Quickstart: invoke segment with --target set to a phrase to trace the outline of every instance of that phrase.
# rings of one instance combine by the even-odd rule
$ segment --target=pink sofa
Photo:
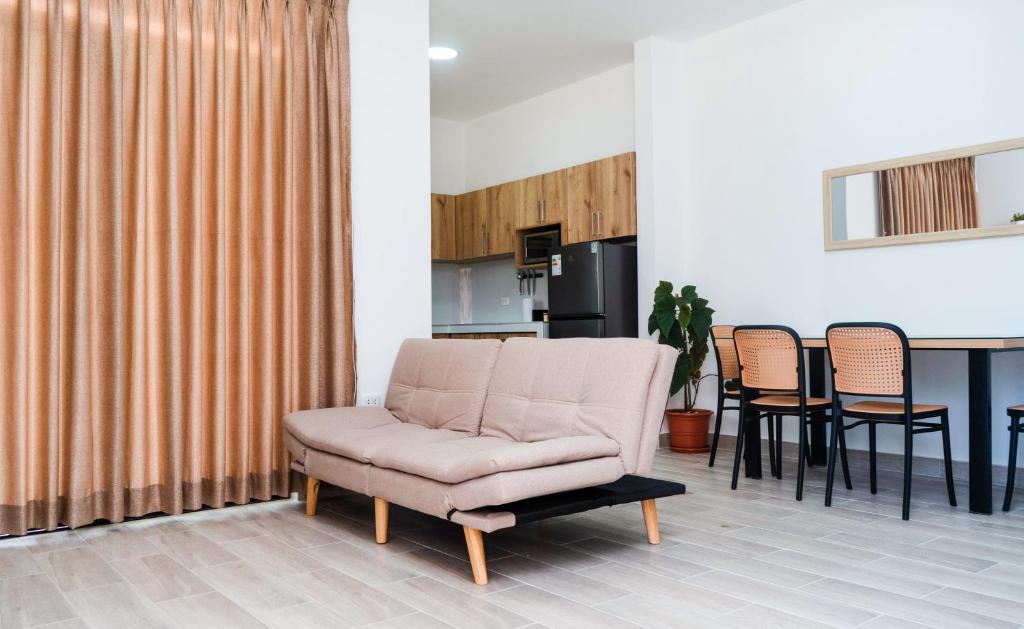
[[[475,581],[486,584],[482,534],[517,524],[517,505],[540,496],[561,496],[563,492],[607,485],[625,476],[649,472],[657,446],[676,354],[672,348],[637,339],[573,339],[551,340],[512,338],[503,343],[495,340],[408,340],[403,343],[394,366],[384,407],[352,407],[299,411],[285,418],[285,442],[294,459],[292,467],[308,476],[307,514],[314,515],[319,480],[376,498],[377,542],[386,543],[388,503],[393,503],[455,522],[464,526]],[[658,542],[654,498],[642,500],[651,543]]]

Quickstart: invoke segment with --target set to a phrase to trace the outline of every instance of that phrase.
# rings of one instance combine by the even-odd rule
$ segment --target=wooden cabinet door
[[[514,225],[516,189],[515,181],[486,188],[487,202],[487,208],[485,226],[485,231],[487,235],[487,249],[484,255],[496,255],[512,253],[514,249]]]
[[[452,195],[440,194],[431,194],[431,256],[433,260],[457,260],[456,241],[456,197]]]
[[[517,181],[516,216],[516,228],[525,228],[563,222],[566,216],[566,170],[562,170],[527,178]]]
[[[456,254],[458,260],[463,260],[481,257],[486,255],[486,234],[484,229],[482,212],[486,212],[486,195],[480,194],[484,191],[475,191],[459,195],[456,199]]]
[[[633,235],[636,233],[635,153],[628,153],[569,168],[567,175],[568,226],[567,242],[571,243]]]

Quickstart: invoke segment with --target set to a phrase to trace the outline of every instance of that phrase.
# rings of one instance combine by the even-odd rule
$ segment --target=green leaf
[[[690,306],[684,305],[679,307],[677,319],[679,324],[683,329],[687,329],[690,324],[692,313]]]
[[[680,306],[687,304],[691,304],[696,297],[697,299],[696,287],[692,285],[688,285],[681,288],[679,296],[675,299]]]
[[[695,309],[692,314],[689,321],[688,330],[697,341],[704,342],[708,337],[712,321],[712,316],[713,310],[708,308],[703,308],[699,309]]]
[[[659,343],[662,344],[671,346],[679,350],[685,349],[684,347],[685,341],[682,329],[676,321],[672,327],[668,336],[659,336]]]
[[[672,324],[676,321],[676,304],[671,292],[671,284],[663,281],[655,291],[655,297],[652,315],[655,319],[657,323],[657,328],[660,332],[662,336],[669,336]]]
[[[691,368],[691,361],[689,356],[684,353],[680,353],[677,359],[670,388],[670,395],[674,395],[680,391],[687,383],[690,378]]]
[[[652,334],[659,329],[658,322],[656,317],[653,312],[649,317],[648,322],[648,333]]]

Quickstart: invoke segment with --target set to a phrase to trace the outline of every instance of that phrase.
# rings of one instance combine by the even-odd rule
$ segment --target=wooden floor
[[[648,546],[639,505],[624,505],[485,536],[492,582],[484,587],[473,585],[461,527],[392,507],[390,543],[379,547],[374,541],[372,499],[346,494],[322,498],[318,517],[307,518],[301,502],[283,501],[0,541],[0,628],[44,625],[62,629],[82,627],[489,627],[856,627],[1016,627],[1024,623],[1024,491],[1014,512],[987,517],[948,507],[940,479],[917,477],[911,523],[899,520],[898,475],[882,472],[878,497],[868,495],[864,470],[854,468],[854,492],[839,488],[833,509],[822,506],[823,470],[810,470],[805,501],[793,501],[795,461],[786,461],[785,480],[741,480],[739,491],[728,491],[728,466],[708,470],[705,457],[659,453],[655,476],[685,481],[690,493],[658,502],[662,545]]]

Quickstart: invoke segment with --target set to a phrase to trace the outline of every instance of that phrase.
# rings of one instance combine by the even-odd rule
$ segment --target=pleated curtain
[[[912,234],[978,228],[980,221],[976,189],[974,157],[964,157],[879,171],[879,206],[881,217],[882,235]]]
[[[351,404],[354,386],[350,247],[348,42],[346,0],[0,0],[0,477],[0,534],[164,512],[170,513],[289,494],[289,457],[282,443],[282,416],[295,409]]]

